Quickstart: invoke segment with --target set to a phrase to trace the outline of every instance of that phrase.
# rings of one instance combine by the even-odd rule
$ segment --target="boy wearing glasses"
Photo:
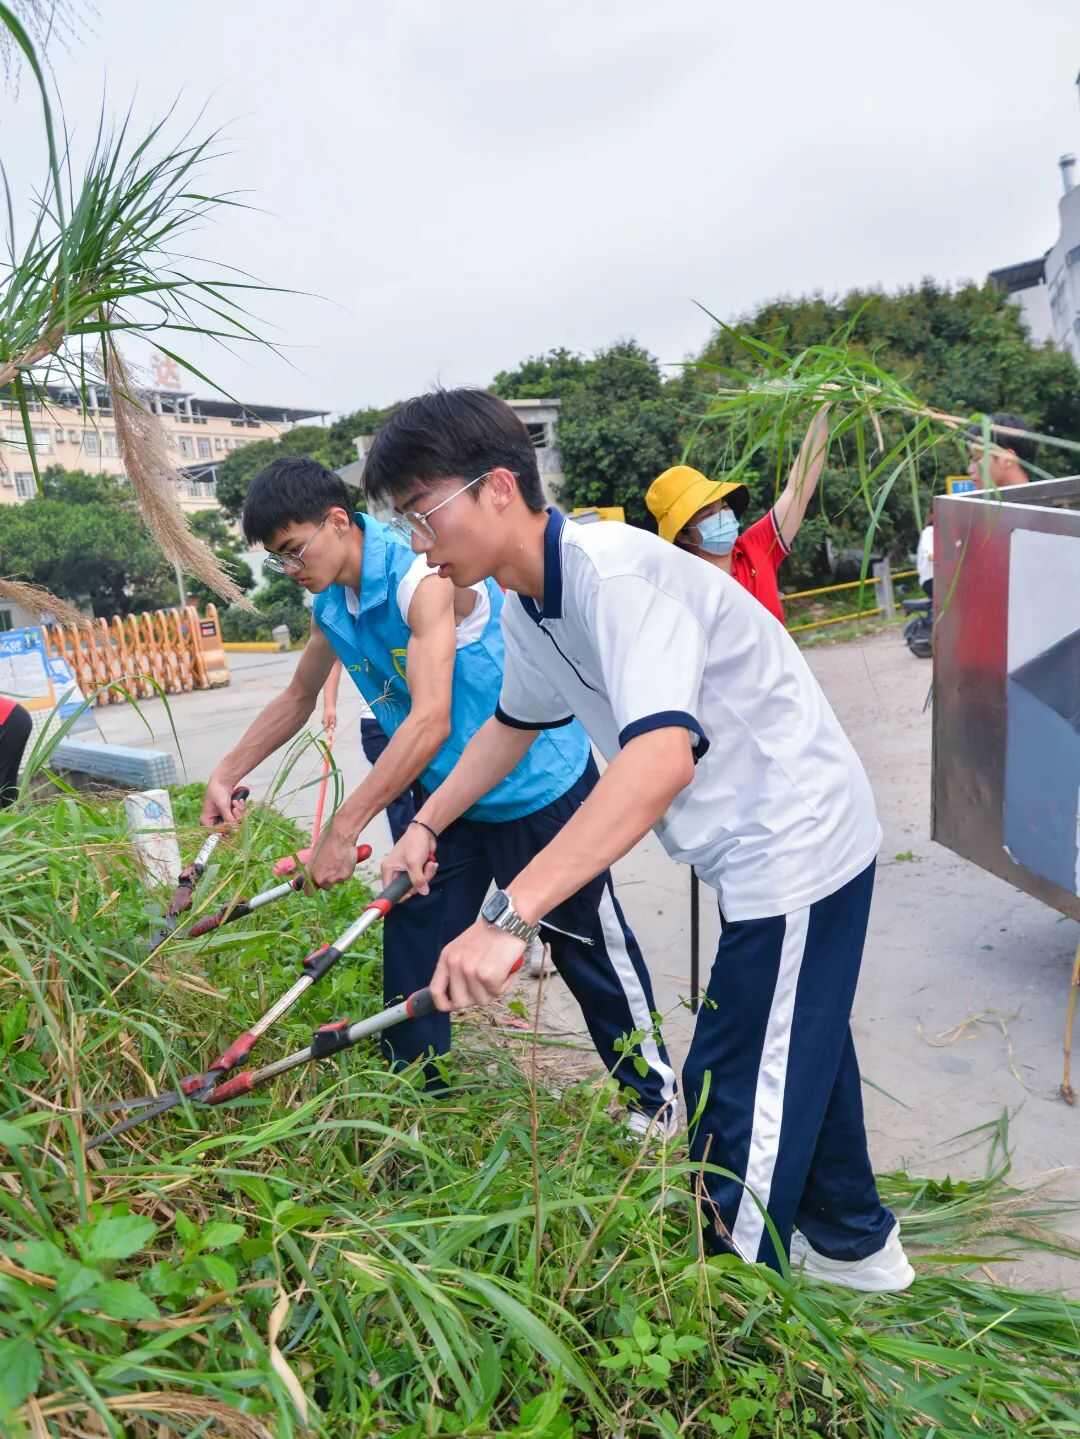
[[[431,569],[391,528],[368,514],[355,514],[340,477],[307,458],[278,459],[254,478],[245,502],[242,524],[247,540],[267,547],[267,564],[315,595],[311,636],[290,682],[216,767],[207,787],[202,823],[235,818],[229,798],[240,778],[303,728],[338,657],[390,738],[382,755],[326,826],[308,868],[321,888],[349,879],[354,874],[356,837],[388,804],[416,783],[424,799],[447,778],[472,736],[494,714],[503,678],[502,591],[489,579],[459,589],[452,581],[452,566]],[[439,865],[416,898],[391,910],[384,925],[384,993],[388,1003],[430,982],[441,949],[500,898],[484,901],[491,882],[502,885],[546,845],[578,810],[599,778],[581,726],[569,721],[548,731],[513,770],[439,835]],[[581,1005],[596,1047],[608,1069],[635,1092],[628,1122],[641,1135],[655,1122],[666,1133],[674,1110],[675,1075],[653,1028],[654,1003],[648,972],[605,869],[517,931],[525,944],[542,932],[554,963]],[[450,1015],[442,1012],[386,1032],[383,1051],[400,1065],[450,1048]],[[481,473],[425,512],[398,522],[404,534],[435,535],[444,515],[486,477]],[[541,494],[532,444],[523,430],[521,442],[498,455]],[[620,1041],[637,1030],[645,1033],[636,1068]],[[437,1068],[428,1064],[427,1080],[439,1083]]]
[[[414,526],[413,547],[463,586],[493,575],[505,589],[505,667],[498,707],[383,865],[384,880],[403,870],[421,890],[443,848],[432,840],[575,716],[608,760],[608,768],[569,823],[507,883],[504,899],[443,950],[431,987],[440,1009],[482,1003],[500,994],[521,951],[520,931],[628,852],[651,827],[673,858],[692,865],[718,893],[723,933],[683,1074],[693,1158],[704,1170],[703,1220],[709,1246],[780,1268],[764,1207],[785,1249],[814,1277],[861,1290],[897,1290],[913,1282],[894,1215],[880,1202],[867,1150],[858,1067],[849,1023],[864,941],[881,833],[867,776],[804,660],[777,620],[733,578],[647,533],[619,524],[572,526],[527,488],[502,457],[525,427],[505,402],[482,390],[425,394],[398,407],[368,451],[363,482],[370,496],[389,497],[401,513],[432,512],[474,472],[485,477],[428,537]]]

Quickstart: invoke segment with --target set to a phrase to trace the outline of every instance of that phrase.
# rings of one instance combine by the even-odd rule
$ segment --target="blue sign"
[[[0,633],[0,693],[19,702],[29,709],[50,708],[54,702],[53,685],[48,671],[44,631],[39,627],[23,627]]]
[[[91,708],[84,709],[85,700],[70,666],[66,659],[48,656],[46,662],[49,674],[54,684],[58,701],[57,707],[61,720],[66,720],[73,715],[80,714],[72,726],[72,732],[96,728]]]

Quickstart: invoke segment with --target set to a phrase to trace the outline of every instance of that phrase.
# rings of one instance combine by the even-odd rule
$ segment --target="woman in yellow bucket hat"
[[[784,618],[777,577],[779,565],[790,552],[823,468],[828,444],[827,404],[816,412],[782,492],[766,515],[740,534],[740,523],[750,500],[749,490],[742,482],[713,481],[689,465],[677,465],[664,472],[649,486],[645,501],[657,524],[660,537],[693,553],[731,575],[751,593],[782,623]]]

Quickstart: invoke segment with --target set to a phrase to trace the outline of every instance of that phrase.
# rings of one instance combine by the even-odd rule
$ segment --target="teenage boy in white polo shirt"
[[[862,1289],[902,1289],[913,1280],[893,1215],[880,1203],[867,1151],[858,1068],[848,1023],[866,930],[880,831],[866,774],[807,666],[781,625],[731,579],[643,531],[620,525],[577,526],[525,502],[515,474],[490,460],[523,426],[507,405],[484,391],[460,390],[427,394],[402,405],[377,435],[364,467],[368,495],[388,497],[413,527],[413,548],[460,587],[491,575],[509,592],[502,619],[506,658],[500,706],[471,742],[384,865],[384,876],[405,869],[423,893],[438,864],[437,835],[516,765],[542,730],[578,718],[608,762],[606,773],[563,830],[481,909],[480,919],[443,950],[432,985],[440,1009],[455,1009],[498,996],[525,942],[520,933],[654,828],[670,855],[693,865],[718,895],[724,927],[684,1073],[687,1113],[701,1113],[691,1136],[691,1156],[743,1176],[746,1185],[709,1172],[704,1218],[711,1244],[775,1266],[779,1263],[754,1195],[765,1205],[782,1241],[814,1276]],[[435,542],[424,517],[441,505]],[[470,475],[488,476],[465,491]]]

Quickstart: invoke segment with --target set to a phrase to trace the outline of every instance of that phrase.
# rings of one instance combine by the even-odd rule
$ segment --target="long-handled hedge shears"
[[[180,872],[176,886],[165,912],[161,927],[150,940],[146,952],[147,956],[151,955],[176,931],[182,914],[192,905],[195,888],[203,875],[215,851],[225,835],[224,830],[214,830],[205,840],[191,863]],[[250,791],[243,786],[232,791],[231,805],[243,802],[249,797]]]
[[[395,904],[409,892],[411,885],[408,873],[397,874],[387,887],[367,905],[356,920],[332,943],[315,950],[302,961],[303,973],[254,1025],[235,1039],[203,1073],[186,1077],[175,1089],[160,1095],[120,1100],[105,1106],[98,1112],[107,1113],[118,1109],[135,1111],[110,1129],[88,1141],[87,1149],[92,1149],[138,1125],[160,1116],[184,1101],[207,1102],[221,1080],[245,1058],[262,1035],[290,1009],[308,989],[317,983],[356,942],[365,931],[385,916]],[[417,1016],[405,1012],[410,1001],[406,1000],[400,1017],[390,1023]]]

